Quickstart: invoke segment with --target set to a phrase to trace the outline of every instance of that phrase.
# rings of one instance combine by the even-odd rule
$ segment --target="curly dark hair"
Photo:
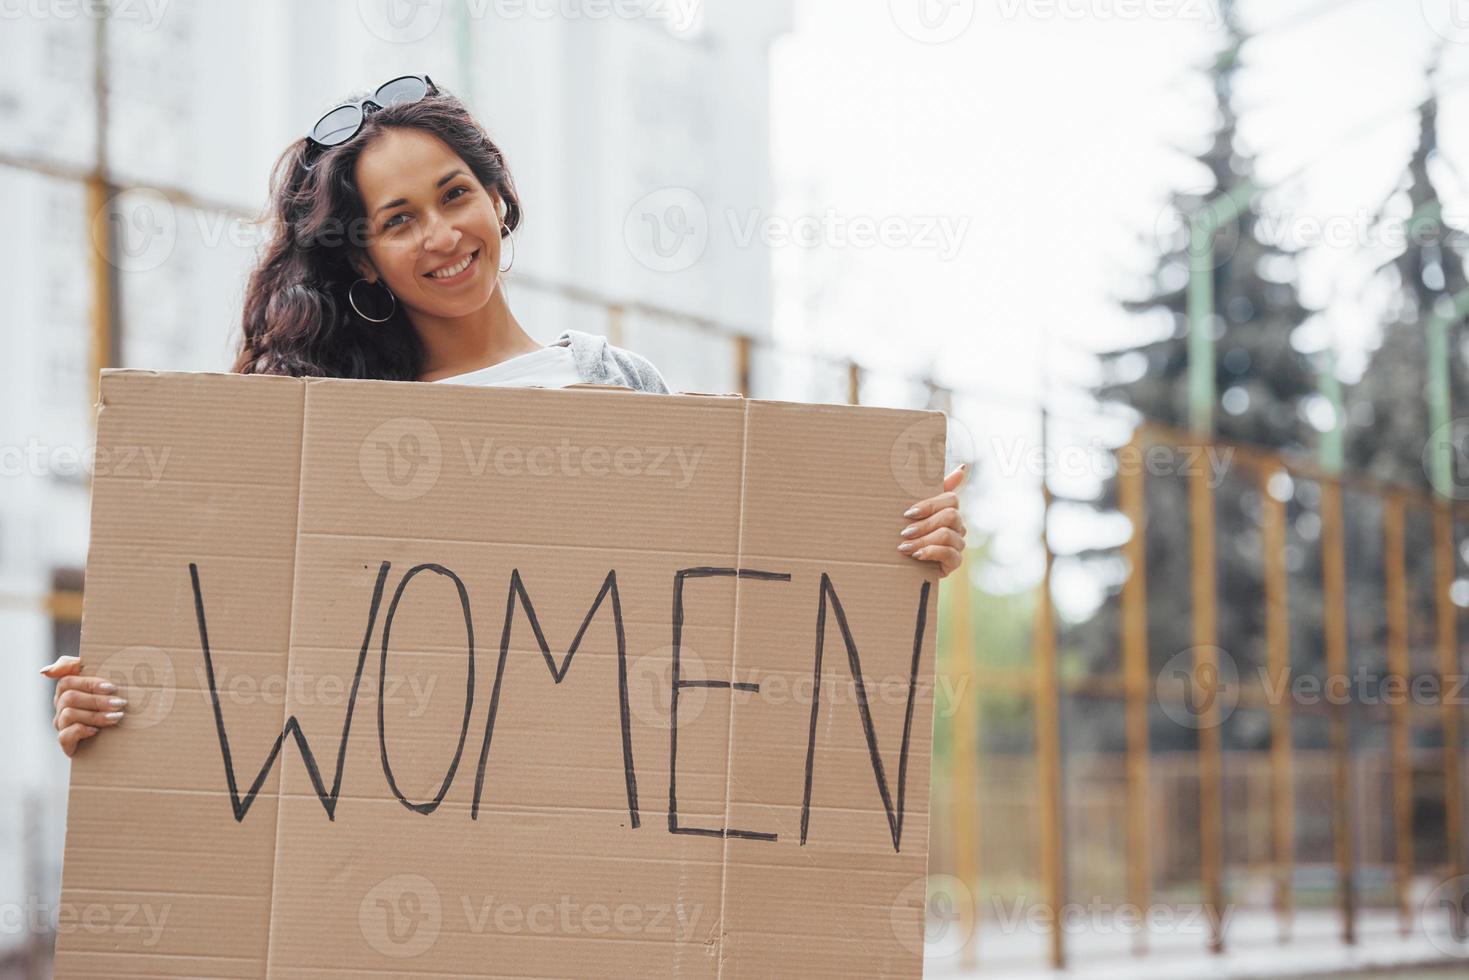
[[[401,307],[384,323],[372,323],[357,316],[348,300],[347,291],[358,275],[352,259],[365,254],[366,212],[353,176],[358,156],[388,129],[418,128],[442,140],[462,159],[484,187],[498,193],[505,206],[502,237],[518,226],[523,212],[502,152],[459,99],[440,88],[417,102],[394,104],[370,113],[357,136],[324,152],[308,170],[302,161],[308,145],[304,137],[288,146],[272,167],[268,219],[274,227],[259,264],[251,274],[244,297],[241,344],[232,370],[243,373],[394,380],[417,380],[424,355],[418,338]]]

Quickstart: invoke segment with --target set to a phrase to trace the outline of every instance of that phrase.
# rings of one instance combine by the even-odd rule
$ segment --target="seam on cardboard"
[[[739,627],[741,576],[739,570],[743,568],[743,534],[745,527],[745,509],[749,454],[749,438],[751,400],[746,399],[743,405],[741,442],[739,494],[737,512],[738,518],[736,542],[734,589],[729,680],[732,686],[737,675],[735,662],[739,647]],[[731,837],[727,834],[731,818],[731,794],[733,759],[733,733],[736,704],[731,696],[725,748],[726,763],[725,800],[723,822],[717,953],[716,980],[721,980],[725,958],[724,945],[727,933],[725,926],[727,913],[726,900]]]
[[[304,503],[305,436],[307,431],[309,379],[301,385],[301,422],[298,443],[297,510],[292,536],[292,565],[290,607],[288,619],[286,668],[289,676],[294,635],[294,618],[298,588],[300,533]],[[287,763],[286,757],[282,752],[276,796],[276,816],[272,852],[271,886],[266,927],[266,943],[263,976],[268,980],[272,974],[271,961],[276,905],[276,889],[280,856],[281,823],[286,809],[284,805]],[[284,731],[285,721],[290,709],[290,699],[283,698],[280,729]]]

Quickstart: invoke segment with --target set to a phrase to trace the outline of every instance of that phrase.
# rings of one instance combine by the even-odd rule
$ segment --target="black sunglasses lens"
[[[398,103],[406,103],[415,102],[424,98],[428,90],[423,79],[412,76],[405,76],[385,83],[376,92],[374,101],[384,107]]]
[[[362,119],[362,112],[359,106],[352,105],[338,107],[321,118],[313,128],[311,135],[317,142],[327,146],[335,146],[351,138],[360,126]]]

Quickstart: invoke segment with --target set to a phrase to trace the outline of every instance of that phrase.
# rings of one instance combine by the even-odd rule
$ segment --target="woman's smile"
[[[468,255],[443,265],[437,269],[423,275],[438,285],[453,285],[464,281],[473,276],[477,268],[480,250],[476,249]]]

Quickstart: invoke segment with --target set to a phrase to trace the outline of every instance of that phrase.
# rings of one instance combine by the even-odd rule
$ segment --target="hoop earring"
[[[513,234],[503,224],[501,227],[504,234],[501,239],[510,243],[510,263],[504,267],[498,270],[502,273],[508,272],[513,265],[515,254],[515,244]]]
[[[349,286],[348,295],[349,303],[356,314],[363,320],[373,323],[384,323],[391,319],[396,311],[396,296],[386,287],[378,283],[372,284],[378,286],[382,292],[387,294],[392,304],[386,314],[380,318],[369,316],[363,312],[355,297],[355,289],[358,284],[369,282],[364,278],[359,278]]]

